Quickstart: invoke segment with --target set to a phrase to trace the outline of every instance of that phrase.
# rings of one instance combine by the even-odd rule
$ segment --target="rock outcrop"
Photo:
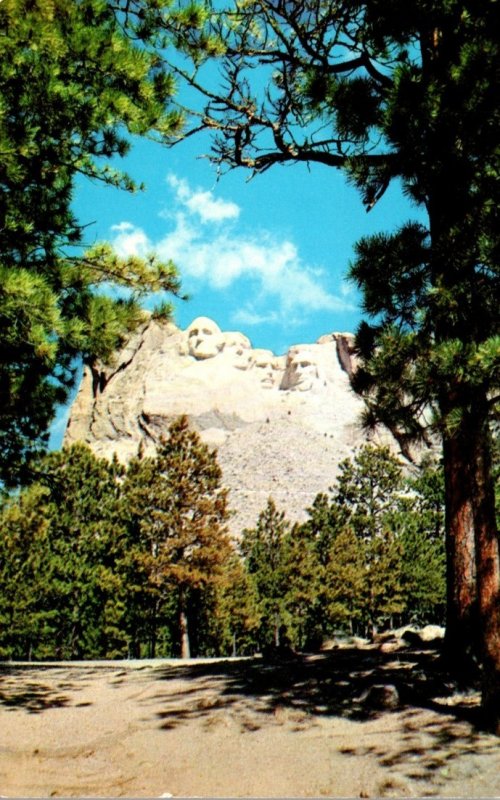
[[[111,366],[86,366],[65,434],[65,445],[80,440],[88,443],[96,454],[110,458],[114,452],[124,463],[141,450],[151,453],[173,418],[185,413],[204,441],[216,447],[235,515],[231,526],[235,532],[254,523],[270,494],[291,519],[300,520],[318,492],[327,491],[334,479],[338,463],[368,439],[359,424],[362,401],[351,390],[349,378],[354,367],[353,336],[341,332],[323,336],[314,344],[294,345],[285,356],[277,356],[268,350],[253,349],[248,338],[239,332],[222,332],[215,322],[203,316],[194,320],[185,332],[170,323],[149,319],[120,351]]]

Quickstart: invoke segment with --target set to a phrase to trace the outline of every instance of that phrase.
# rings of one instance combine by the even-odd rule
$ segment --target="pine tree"
[[[402,548],[402,588],[406,606],[405,615],[410,621],[419,623],[428,622],[442,624],[444,620],[446,597],[446,571],[444,517],[444,482],[442,469],[428,460],[424,460],[416,477],[409,478],[406,482],[407,492],[400,497],[392,521],[393,530],[397,530]]]
[[[202,443],[198,434],[189,429],[187,418],[181,417],[170,425],[167,436],[162,442],[155,457],[139,459],[131,463],[128,470],[124,490],[136,539],[143,543],[142,564],[156,593],[158,613],[169,597],[175,595],[178,611],[179,648],[182,657],[190,657],[189,610],[193,593],[221,580],[224,565],[231,556],[232,548],[227,532],[226,524],[228,519],[227,492],[221,485],[221,472],[215,453]],[[151,654],[156,654],[154,641]]]
[[[76,220],[71,208],[76,176],[82,175],[133,191],[134,181],[111,165],[111,157],[126,155],[133,135],[153,135],[162,141],[180,124],[179,116],[166,109],[174,89],[171,75],[148,48],[145,30],[140,42],[123,29],[125,9],[131,4],[114,4],[97,0],[34,0],[4,0],[0,5],[0,230],[0,434],[3,446],[0,455],[0,479],[13,483],[26,476],[27,459],[45,448],[48,428],[58,403],[66,402],[76,374],[76,357],[108,359],[142,318],[138,302],[145,292],[164,290],[178,292],[179,286],[173,265],[152,257],[119,259],[107,244],[96,245],[82,253],[86,238],[85,227]],[[119,299],[102,290],[111,283],[124,289]]]
[[[361,616],[366,629],[373,633],[380,624],[387,624],[393,615],[401,612],[404,608],[401,583],[402,551],[392,516],[398,504],[403,487],[403,477],[401,465],[388,448],[365,445],[353,457],[340,463],[338,476],[332,491],[332,505],[341,507],[347,515],[346,529],[342,533],[346,548],[353,551],[354,570],[347,567],[346,586],[356,588],[347,590],[358,597],[355,619]],[[336,539],[334,551],[343,564],[347,564]],[[357,550],[352,540],[353,533],[361,544]],[[330,559],[330,569],[339,569]],[[354,609],[354,602],[351,596],[350,608]],[[364,588],[360,588],[360,580],[364,581]],[[359,563],[364,566],[360,572]]]
[[[9,497],[0,510],[0,657],[27,660],[49,654],[45,647],[54,630],[54,610],[45,601],[46,596],[48,537],[49,522],[44,512],[47,496],[44,487],[34,486],[17,497]]]
[[[348,515],[349,524],[353,527],[359,537],[370,539],[383,533],[388,512],[393,509],[396,500],[403,488],[403,477],[401,465],[387,447],[376,447],[366,444],[356,452],[353,458],[346,459],[339,466],[339,471],[333,491],[333,496],[337,505],[344,508]]]
[[[1,646],[6,654],[21,658],[59,658],[124,656],[127,652],[123,614],[126,592],[117,568],[125,533],[121,507],[119,482],[121,471],[117,464],[96,458],[86,446],[76,445],[67,450],[49,455],[38,465],[39,480],[28,489],[6,501],[1,517],[0,547],[2,552],[0,597],[4,636]]]
[[[283,644],[283,635],[287,628],[286,595],[288,584],[288,557],[287,548],[290,525],[283,511],[279,511],[273,499],[270,497],[265,508],[258,516],[256,528],[244,530],[240,544],[240,549],[245,561],[246,568],[251,578],[257,594],[259,611],[261,618],[259,641],[261,647],[272,646],[277,647]]]
[[[324,569],[320,560],[318,543],[313,532],[312,526],[306,524],[300,525],[295,524],[289,532],[285,546],[286,561],[287,585],[285,597],[285,604],[289,621],[289,637],[294,645],[301,649],[317,646],[321,634],[321,611],[320,604],[321,590],[324,574]]]
[[[389,425],[407,453],[410,441],[436,436],[441,439],[446,492],[447,608],[446,643],[455,667],[478,631],[483,675],[483,707],[485,718],[500,733],[500,558],[494,499],[491,422],[498,409],[500,346],[498,323],[499,283],[498,209],[500,205],[500,175],[498,159],[499,9],[497,2],[459,2],[455,0],[412,0],[404,5],[387,0],[333,4],[319,0],[290,3],[285,0],[243,0],[235,3],[209,5],[203,30],[176,31],[187,55],[192,54],[195,68],[178,71],[204,98],[203,114],[194,116],[195,126],[210,130],[214,137],[212,157],[218,164],[263,172],[274,165],[293,162],[318,163],[344,170],[359,189],[367,211],[380,201],[392,180],[400,180],[404,190],[425,215],[425,224],[410,221],[395,232],[361,240],[349,275],[363,293],[365,310],[370,320],[359,329],[357,340],[363,364],[356,385],[367,401],[366,425]],[[201,67],[205,58],[218,57],[222,75],[221,87],[205,89]]]
[[[313,540],[320,564],[323,568],[329,561],[329,554],[332,543],[348,522],[349,518],[349,511],[345,504],[339,503],[332,503],[331,496],[325,493],[321,493],[316,496],[311,507],[306,510],[309,518],[304,524],[306,530],[305,534]],[[330,493],[335,490],[331,489]]]
[[[54,611],[54,653],[61,658],[96,657],[126,654],[126,635],[121,622],[125,589],[121,582],[116,566],[121,555],[125,537],[120,494],[120,483],[123,471],[117,463],[97,458],[86,445],[76,444],[67,449],[49,454],[42,463],[39,482],[48,489],[45,515],[49,523],[47,542],[46,602]]]
[[[389,626],[395,618],[422,622],[441,621],[444,599],[444,535],[442,471],[426,464],[422,466],[416,478],[404,478],[399,460],[385,447],[364,446],[354,456],[340,464],[338,475],[329,495],[319,495],[308,512],[310,518],[303,526],[313,540],[318,559],[317,592],[317,614],[324,636],[341,627],[371,633],[379,626]]]
[[[375,632],[380,624],[386,627],[390,626],[394,615],[399,615],[405,608],[405,599],[403,595],[402,574],[402,543],[393,530],[387,527],[383,532],[366,543],[367,578],[366,607],[368,622],[368,628],[371,634]]]
[[[365,609],[368,585],[366,563],[366,543],[358,537],[351,527],[346,526],[335,538],[331,545],[328,556],[328,564],[325,570],[322,588],[322,604],[326,625],[326,631],[331,632],[339,628],[348,628],[352,634],[358,630],[358,624],[367,625]]]
[[[258,599],[255,588],[236,550],[223,565],[219,578],[204,589],[200,597],[200,608],[196,626],[197,634],[198,651],[205,656],[233,656],[254,654],[256,648],[260,618],[258,610]]]
[[[220,485],[221,474],[215,456],[187,426],[185,418],[170,426],[169,433],[156,458],[137,460],[126,470],[117,462],[96,457],[86,445],[79,444],[47,456],[37,464],[37,481],[17,496],[6,497],[0,511],[0,657],[35,658],[78,658],[135,657],[189,653],[189,635],[192,631],[196,650],[207,653],[230,653],[233,647],[250,648],[258,619],[249,581],[226,533],[227,493]]]

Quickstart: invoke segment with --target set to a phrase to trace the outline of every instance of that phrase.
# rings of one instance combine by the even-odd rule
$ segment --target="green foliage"
[[[195,623],[196,645],[196,652],[209,656],[234,655],[249,655],[254,653],[259,631],[260,619],[256,589],[237,552],[233,551],[223,565],[221,573],[200,593]]]
[[[365,446],[354,455],[340,464],[337,480],[331,491],[333,508],[343,511],[343,523],[331,544],[325,574],[325,602],[330,626],[349,624],[352,630],[357,626],[364,631],[372,631],[380,624],[387,625],[393,616],[402,612],[404,608],[401,591],[402,547],[391,523],[391,517],[398,503],[403,487],[403,478],[401,465],[388,449]]]
[[[306,510],[309,518],[300,529],[305,535],[313,540],[321,566],[326,566],[329,560],[329,553],[332,543],[347,523],[349,513],[347,507],[343,504],[332,504],[328,494],[321,493],[316,496],[311,507]]]
[[[126,642],[118,633],[124,589],[116,572],[117,559],[124,537],[124,527],[120,511],[119,481],[123,470],[103,459],[96,459],[86,446],[76,445],[65,452],[51,454],[41,464],[39,481],[23,494],[6,502],[1,521],[2,573],[1,601],[10,605],[9,620],[3,645],[4,656],[42,658],[50,655],[63,658],[94,657],[126,653]]]
[[[161,141],[179,127],[179,116],[167,110],[174,88],[170,72],[164,69],[144,38],[140,43],[123,30],[125,8],[97,0],[63,0],[45,1],[5,0],[0,5],[0,225],[2,229],[0,248],[0,430],[3,445],[0,457],[0,478],[12,483],[25,478],[28,458],[45,447],[48,428],[58,403],[64,402],[73,383],[77,357],[108,359],[142,318],[138,302],[145,292],[164,290],[177,293],[180,289],[174,267],[153,257],[120,259],[108,245],[99,245],[81,254],[84,231],[70,210],[75,178],[81,174],[131,191],[137,188],[127,175],[111,167],[108,160],[127,153],[132,135],[156,134]],[[102,290],[112,284],[123,288],[128,299],[112,298]]]
[[[187,594],[195,642],[204,651],[231,652],[235,635],[239,647],[248,647],[248,633],[257,625],[244,573],[226,534],[227,505],[226,492],[220,485],[220,471],[214,454],[201,444],[196,433],[188,430],[185,418],[173,423],[156,457],[132,462],[127,470],[116,462],[98,458],[83,444],[46,456],[37,467],[38,480],[28,489],[5,500],[0,513],[0,656],[18,658],[87,658],[170,655],[179,651],[179,598],[182,590]]]
[[[404,481],[404,490],[389,517],[392,528],[396,533],[402,549],[401,580],[401,589],[405,605],[405,615],[408,620],[415,623],[432,622],[442,622],[444,617],[446,592],[445,579],[446,568],[445,545],[444,494],[444,478],[442,469],[429,460],[424,460],[417,475]]]
[[[187,584],[195,588],[204,584],[227,556],[227,534],[225,524],[228,518],[227,491],[221,487],[221,471],[214,452],[201,442],[198,435],[188,428],[187,418],[182,417],[169,427],[168,437],[163,440],[155,457],[134,460],[129,468],[124,489],[131,514],[143,537],[147,540],[154,565],[152,573],[159,587],[172,583],[176,585]]]
[[[187,614],[190,599],[194,591],[202,589],[222,578],[224,566],[232,553],[226,525],[229,514],[227,506],[227,491],[221,486],[221,471],[214,452],[202,443],[197,433],[189,429],[187,418],[182,417],[169,426],[168,436],[161,444],[155,457],[138,459],[130,463],[123,491],[129,511],[134,540],[142,543],[142,563],[157,598],[157,613],[168,596],[174,594],[177,599],[180,614]]]
[[[324,588],[325,572],[321,558],[321,548],[327,536],[322,538],[321,543],[317,541],[310,526],[294,524],[287,536],[285,553],[287,582],[286,580],[285,604],[287,615],[287,634],[292,643],[300,649],[316,646],[321,640],[322,601]]]
[[[497,2],[462,3],[457,0],[412,0],[404,4],[383,0],[334,4],[320,0],[238,0],[228,3],[210,2],[201,30],[176,28],[178,43],[194,63],[178,72],[197,93],[201,105],[193,110],[192,131],[203,129],[212,133],[212,158],[220,168],[244,167],[258,174],[277,164],[302,162],[340,168],[357,188],[368,212],[380,201],[393,180],[422,212],[423,224],[412,221],[389,233],[366,237],[359,242],[349,275],[362,294],[368,319],[358,329],[357,342],[361,365],[356,376],[356,387],[366,400],[365,426],[385,425],[395,434],[404,454],[411,458],[411,443],[441,439],[443,447],[448,567],[447,645],[450,652],[465,653],[478,631],[484,670],[484,707],[493,706],[500,726],[500,556],[494,500],[495,470],[491,428],[498,415],[500,348],[498,317],[500,277],[499,217],[500,185],[498,134],[500,119],[499,25],[500,8]],[[219,86],[205,84],[201,63],[215,56],[222,74]],[[212,37],[220,43],[216,51],[204,46]]]
[[[420,624],[429,622],[442,623],[444,616],[446,591],[445,582],[445,568],[446,564],[444,542],[444,536],[436,540],[423,525],[416,514],[408,514],[404,521],[404,525],[399,537],[403,552],[403,559],[401,573],[401,594],[404,600],[406,617],[410,622]]]
[[[444,499],[442,470],[424,461],[415,478],[405,477],[400,463],[386,447],[366,446],[340,464],[338,476],[329,496],[320,493],[309,510],[307,522],[292,527],[271,499],[259,516],[256,528],[244,532],[240,547],[246,568],[257,596],[261,622],[257,644],[261,647],[272,643],[279,644],[280,636],[285,630],[288,639],[299,648],[317,647],[324,638],[339,630],[370,635],[379,627],[387,627],[396,622],[443,622],[445,596]]]
[[[281,618],[285,619],[291,640],[300,647],[316,644],[336,630],[370,634],[380,626],[387,627],[396,620],[421,623],[442,622],[445,594],[444,525],[443,512],[444,503],[442,472],[429,464],[423,464],[416,478],[405,478],[400,464],[387,448],[366,446],[340,465],[338,477],[328,496],[319,494],[308,512],[309,520],[291,531],[277,549],[280,555],[278,575],[284,575],[280,582],[273,584],[267,577],[272,562],[267,551],[258,552],[258,540],[244,550],[248,570],[263,575],[261,594],[272,592],[274,606],[280,609]],[[259,569],[254,563],[257,553]]]
[[[52,630],[53,611],[45,602],[43,579],[46,557],[49,523],[44,514],[47,493],[43,487],[38,486],[30,489],[17,499],[8,499],[1,510],[0,565],[0,622],[1,628],[0,657],[30,657],[38,653],[38,646]]]
[[[216,458],[181,418],[173,423],[156,456],[134,460],[128,467],[98,458],[83,444],[47,456],[38,464],[38,480],[28,489],[3,501],[0,512],[0,658],[90,658],[171,656],[180,652],[183,637],[188,636],[193,653],[208,655],[250,654],[269,645],[292,644],[301,649],[319,646],[324,637],[340,629],[365,634],[395,621],[441,622],[444,600],[443,495],[442,473],[427,463],[415,478],[403,479],[397,460],[384,448],[367,447],[343,463],[330,496],[318,495],[304,524],[292,526],[270,497],[254,528],[244,531],[238,550],[231,544],[226,531],[227,499]],[[367,522],[367,503],[375,516],[375,524]]]
[[[387,447],[366,446],[357,451],[352,460],[348,459],[341,463],[333,494],[337,505],[344,506],[348,514],[348,522],[360,538],[372,538],[383,533],[384,521],[402,487],[403,478],[401,465]]]
[[[352,632],[356,631],[357,623],[362,623],[367,588],[366,567],[366,543],[357,536],[351,527],[347,526],[338,533],[333,541],[328,553],[328,561],[324,574],[322,605],[324,609],[323,629],[327,631],[341,628],[347,628]]]
[[[258,607],[261,619],[259,634],[259,642],[261,646],[272,644],[279,645],[282,629],[286,627],[286,605],[285,598],[288,582],[289,563],[288,554],[289,531],[290,525],[283,512],[278,510],[273,499],[269,498],[265,509],[260,513],[255,529],[244,529],[240,548],[258,600]]]
[[[122,589],[116,573],[116,560],[124,540],[124,528],[121,515],[119,482],[123,471],[116,462],[110,463],[104,459],[97,459],[85,445],[74,445],[66,451],[50,454],[43,463],[44,473],[41,479],[50,492],[46,513],[50,523],[48,574],[50,578],[47,600],[58,611],[55,617],[54,647],[61,657],[96,656],[117,652],[124,654],[125,642],[116,640],[116,635],[109,638],[118,622]]]

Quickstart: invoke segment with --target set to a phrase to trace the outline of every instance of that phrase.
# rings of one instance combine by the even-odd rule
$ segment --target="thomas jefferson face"
[[[189,354],[198,360],[208,359],[214,357],[221,351],[224,346],[224,339],[220,329],[214,321],[205,317],[199,317],[194,320],[187,330],[187,337]]]
[[[236,347],[231,349],[233,360],[233,366],[238,369],[243,371],[247,371],[252,367],[253,363],[252,350],[248,348],[242,347]]]
[[[227,332],[223,333],[223,337],[225,345],[225,349],[232,348],[238,348],[247,349],[251,348],[251,343],[249,339],[243,333],[237,332]]]
[[[237,332],[227,332],[223,334],[224,342],[224,351],[232,361],[232,365],[236,368],[243,371],[248,370],[252,364],[252,357],[251,342],[244,334]]]

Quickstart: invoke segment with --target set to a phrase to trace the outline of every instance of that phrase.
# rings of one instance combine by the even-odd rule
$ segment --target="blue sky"
[[[250,180],[247,171],[233,171],[217,179],[215,169],[201,154],[208,151],[208,140],[194,137],[169,150],[150,142],[138,141],[124,163],[133,178],[146,184],[146,190],[132,195],[87,181],[78,184],[74,205],[80,222],[87,225],[87,241],[110,240],[120,251],[144,253],[152,248],[164,258],[172,258],[179,268],[184,289],[192,298],[187,302],[176,301],[175,322],[185,328],[195,316],[212,316],[224,330],[243,329],[255,346],[269,348],[280,354],[295,342],[314,342],[320,335],[333,331],[353,331],[360,319],[359,297],[344,277],[358,237],[382,230],[390,230],[416,213],[394,185],[370,213],[366,213],[354,188],[335,170],[320,165],[277,167]]]
[[[390,230],[417,213],[393,185],[370,213],[366,213],[355,190],[338,171],[321,165],[276,167],[250,181],[248,172],[236,169],[218,179],[213,165],[202,155],[210,150],[208,139],[192,137],[169,150],[149,141],[138,140],[121,164],[137,182],[145,182],[146,190],[132,194],[83,179],[77,185],[73,205],[80,222],[86,226],[86,244],[108,239],[123,253],[157,251],[164,259],[172,258],[179,268],[183,289],[192,299],[175,302],[175,322],[184,329],[198,315],[213,317],[223,330],[242,330],[256,347],[268,348],[281,355],[291,344],[313,342],[321,335],[335,331],[354,331],[361,318],[358,294],[344,279],[356,239],[373,232]],[[60,446],[67,411],[62,409],[53,427],[52,446]]]

